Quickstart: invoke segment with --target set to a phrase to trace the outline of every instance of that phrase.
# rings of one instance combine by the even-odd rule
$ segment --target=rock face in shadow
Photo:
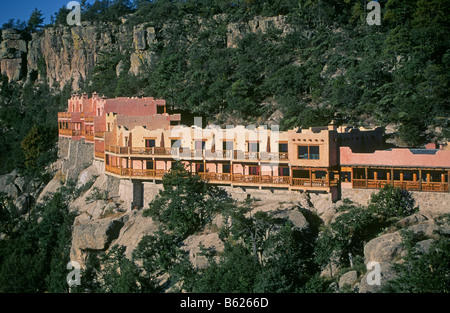
[[[77,260],[80,264],[84,264],[84,260],[87,252],[92,251],[104,251],[109,247],[111,242],[119,236],[120,230],[123,227],[124,223],[121,219],[114,219],[106,218],[104,219],[90,222],[85,224],[75,225],[73,229],[72,237],[71,260]]]

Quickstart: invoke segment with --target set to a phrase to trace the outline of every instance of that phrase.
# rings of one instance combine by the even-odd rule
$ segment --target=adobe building
[[[173,162],[181,161],[187,169],[210,183],[226,186],[276,190],[307,191],[331,194],[333,200],[338,199],[342,188],[380,188],[388,183],[408,190],[448,192],[450,163],[450,150],[430,149],[392,149],[384,150],[383,129],[379,127],[374,129],[328,126],[280,131],[275,127],[229,126],[225,129],[212,125],[204,127],[180,125],[181,114],[168,115],[166,111],[165,101],[151,98],[123,98],[107,99],[94,93],[90,99],[86,94],[75,94],[68,100],[68,112],[58,113],[59,136],[94,144],[94,158],[102,162],[106,174],[113,177],[134,181],[133,185],[139,186],[139,182],[158,182],[171,168]]]

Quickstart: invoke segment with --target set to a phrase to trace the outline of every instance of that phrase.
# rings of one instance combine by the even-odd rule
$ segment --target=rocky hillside
[[[164,25],[160,28],[149,26],[149,23],[132,26],[125,24],[126,19],[122,19],[123,24],[82,22],[82,26],[71,27],[63,26],[46,27],[40,32],[31,34],[31,39],[24,38],[20,32],[14,29],[4,29],[1,36],[2,40],[0,50],[0,67],[1,73],[7,76],[10,81],[45,81],[62,89],[66,83],[72,83],[72,90],[78,90],[83,82],[89,79],[101,53],[116,51],[126,56],[126,60],[129,64],[129,74],[139,75],[145,67],[150,65],[155,54],[154,47],[169,39],[168,29],[174,25]],[[229,23],[227,28],[226,43],[227,47],[236,48],[238,40],[242,38],[242,34],[253,33],[264,33],[269,30],[269,26],[278,29],[285,35],[293,30],[286,21],[286,17],[263,17],[255,18],[247,23]],[[123,61],[116,69],[118,76],[123,66]],[[216,20],[224,19],[224,16],[216,16]],[[183,23],[192,23],[187,20]],[[202,20],[196,22],[201,24]]]
[[[41,203],[64,185],[75,184],[75,193],[69,204],[69,210],[76,215],[72,227],[70,250],[70,260],[79,262],[84,268],[89,256],[109,251],[113,246],[118,245],[125,247],[125,256],[131,260],[134,251],[144,236],[154,234],[158,229],[158,223],[149,217],[144,217],[142,208],[134,208],[130,210],[129,201],[130,194],[120,190],[120,182],[114,181],[103,172],[100,164],[78,163],[74,155],[67,155],[52,166],[54,177],[47,185],[35,186],[32,182],[28,182],[15,172],[0,177],[0,190],[5,192],[14,199],[14,204],[22,215],[26,216],[36,203]],[[399,220],[376,237],[363,244],[363,265],[378,261],[381,271],[381,286],[370,284],[367,278],[371,272],[364,268],[339,265],[339,261],[333,262],[324,267],[321,276],[330,278],[330,289],[339,292],[377,292],[389,280],[397,277],[393,265],[403,263],[408,252],[401,234],[406,230],[412,232],[417,239],[414,247],[423,253],[427,253],[435,240],[439,239],[438,230],[450,235],[450,224],[437,222],[446,211],[440,209],[435,212],[428,209]],[[230,192],[239,201],[246,199],[248,194],[259,199],[247,216],[253,216],[258,212],[265,212],[276,218],[282,218],[291,221],[293,227],[300,231],[317,231],[321,232],[335,223],[339,217],[346,213],[346,201],[331,202],[329,196],[311,193],[282,194],[278,196],[265,193],[261,191],[245,192],[238,188]],[[209,265],[208,258],[201,252],[205,249],[220,254],[224,252],[224,243],[219,234],[226,221],[220,213],[203,231],[187,237],[180,246],[182,250],[188,252],[190,261],[195,269],[206,269]],[[69,171],[63,176],[62,168],[77,169],[77,172]],[[161,186],[154,185],[155,191],[161,190]],[[76,180],[68,179],[68,173]]]

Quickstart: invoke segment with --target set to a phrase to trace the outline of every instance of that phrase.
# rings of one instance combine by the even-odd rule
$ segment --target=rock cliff
[[[31,34],[30,38],[25,38],[19,31],[12,29],[3,29],[0,47],[0,71],[12,81],[47,80],[50,86],[56,86],[61,88],[67,83],[71,83],[73,90],[77,90],[80,86],[93,72],[94,67],[102,52],[117,51],[129,59],[129,72],[134,75],[138,75],[145,66],[149,65],[156,56],[155,52],[158,42],[164,42],[170,29],[173,25],[152,26],[148,23],[131,26],[125,23],[121,24],[83,22],[81,26],[60,26],[46,27],[40,32]],[[225,39],[228,48],[237,47],[237,41],[244,34],[251,32],[266,32],[272,29],[276,29],[284,35],[292,31],[284,16],[270,17],[257,17],[247,22],[234,23],[226,23],[226,16],[221,15],[214,18],[216,25],[223,23],[227,24],[227,34]],[[199,29],[213,26],[204,26],[205,21],[184,20],[185,25],[196,24],[201,25]],[[117,76],[123,69],[123,61],[116,66]],[[195,38],[190,38],[191,43]]]

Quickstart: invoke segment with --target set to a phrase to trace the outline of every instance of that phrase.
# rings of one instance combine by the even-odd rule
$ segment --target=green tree
[[[221,208],[229,205],[232,201],[228,194],[222,189],[216,186],[207,183],[198,176],[192,174],[186,170],[181,162],[174,162],[170,172],[163,177],[163,190],[157,195],[153,201],[149,203],[149,208],[144,211],[144,216],[149,216],[162,223],[167,229],[184,238],[200,230],[207,224],[211,222],[217,212],[221,211]]]
[[[212,261],[206,270],[201,271],[195,282],[191,284],[192,292],[207,293],[247,293],[254,292],[254,286],[261,268],[260,264],[256,262],[253,255],[242,244],[235,244],[225,243],[225,251],[221,256],[219,262]]]
[[[133,260],[130,260],[125,257],[125,253],[126,247],[115,245],[100,259],[101,266],[101,270],[97,279],[97,280],[102,282],[104,292],[119,293],[154,292],[158,290],[156,286],[157,283],[153,280],[149,279],[149,275],[144,275],[141,268],[135,264]]]
[[[396,278],[388,281],[381,291],[393,293],[450,293],[450,260],[450,239],[448,234],[442,233],[439,238],[431,243],[428,251],[424,251],[418,248],[416,244],[418,240],[414,234],[410,233],[402,233],[403,243],[406,248],[407,254],[404,258],[404,262],[394,264],[394,268],[397,273]]]
[[[383,187],[378,193],[372,193],[368,206],[368,210],[370,210],[374,213],[378,215],[385,220],[402,218],[410,215],[417,212],[418,208],[414,206],[415,202],[414,198],[412,196],[408,191],[400,189],[388,184]]]
[[[34,32],[39,29],[43,27],[43,24],[44,20],[42,11],[35,8],[31,14],[30,18],[29,18],[27,27],[30,32]]]

